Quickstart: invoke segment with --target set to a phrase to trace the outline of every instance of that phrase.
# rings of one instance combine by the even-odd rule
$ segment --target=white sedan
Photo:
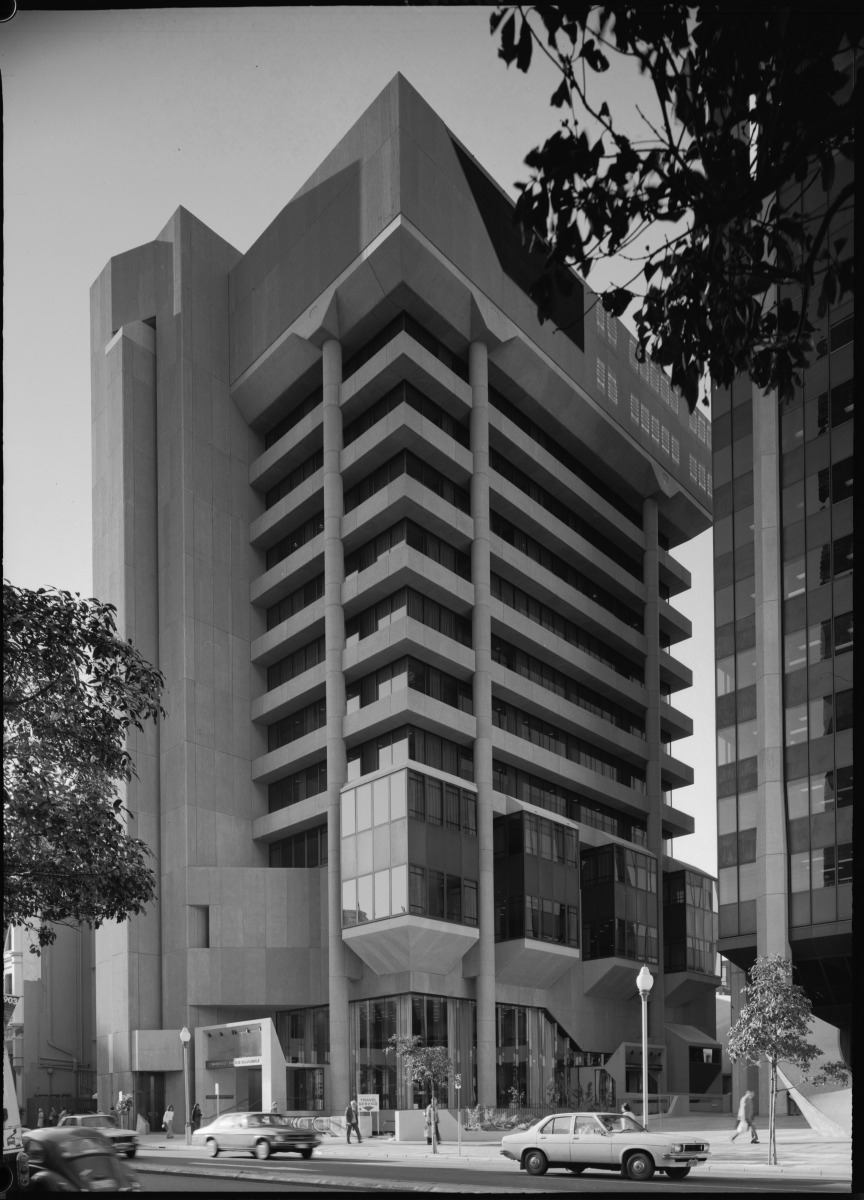
[[[588,1168],[620,1171],[624,1177],[636,1181],[649,1180],[656,1170],[663,1171],[671,1179],[684,1179],[694,1165],[707,1160],[710,1152],[709,1144],[682,1134],[646,1131],[633,1117],[626,1114],[588,1112],[552,1115],[535,1121],[528,1129],[507,1135],[502,1140],[501,1154],[517,1162],[530,1175],[543,1175],[549,1167],[563,1167],[578,1175]]]

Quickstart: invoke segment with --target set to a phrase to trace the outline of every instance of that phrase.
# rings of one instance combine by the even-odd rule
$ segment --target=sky
[[[503,65],[489,31],[490,7],[431,5],[20,12],[0,27],[0,57],[4,110],[4,579],[31,588],[51,585],[87,595],[92,593],[90,451],[89,288],[110,257],[153,239],[181,204],[241,252],[245,252],[398,70],[512,197],[516,181],[528,178],[523,156],[555,130],[560,115],[548,102],[557,81],[550,64],[538,57],[527,75]],[[693,575],[693,588],[674,603],[693,623],[693,639],[676,647],[676,655],[694,671],[694,688],[676,695],[676,704],[695,719],[696,735],[675,744],[675,756],[695,766],[696,783],[675,793],[675,804],[696,817],[697,833],[674,843],[676,857],[716,870],[713,626],[711,531],[674,553]],[[637,122],[638,81],[612,72],[603,80],[612,109]]]

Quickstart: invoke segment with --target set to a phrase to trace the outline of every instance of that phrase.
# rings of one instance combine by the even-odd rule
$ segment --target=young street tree
[[[499,5],[490,22],[503,60],[527,73],[536,50],[548,56],[561,77],[550,103],[563,111],[560,128],[524,159],[532,175],[520,188],[515,215],[527,236],[547,250],[546,269],[530,291],[542,320],[550,315],[555,289],[572,290],[571,266],[586,276],[600,259],[629,257],[636,266],[628,285],[602,291],[603,307],[618,316],[633,305],[641,359],[647,353],[667,368],[693,411],[707,370],[716,384],[728,386],[739,372],[748,372],[758,386],[788,395],[814,353],[811,299],[816,298],[819,317],[853,288],[852,247],[841,227],[848,225],[854,191],[851,169],[855,102],[851,81],[851,58],[862,42],[862,13],[851,6],[831,6],[819,12],[793,7],[688,5],[661,3]],[[597,97],[599,78],[615,60],[621,69],[637,66],[647,84],[641,137],[628,132],[635,113],[627,82],[609,102]],[[641,278],[644,290],[638,298],[633,284]]]
[[[3,582],[3,687],[4,923],[37,926],[39,946],[52,944],[56,935],[50,924],[69,921],[98,926],[107,919],[122,921],[154,898],[154,876],[145,859],[151,852],[144,842],[127,834],[128,811],[117,794],[117,784],[133,779],[136,770],[126,746],[127,733],[164,714],[160,704],[164,677],[116,633],[113,606],[54,589],[28,590]]]
[[[449,1078],[455,1077],[453,1061],[448,1057],[447,1048],[439,1046],[432,1047],[423,1045],[422,1037],[416,1036],[407,1037],[394,1035],[389,1040],[389,1048],[393,1050],[412,1081],[431,1093],[433,1109],[437,1108],[437,1096],[440,1089],[447,1085]],[[432,1120],[432,1143],[433,1153],[437,1153],[437,1120]]]
[[[779,1061],[791,1062],[806,1072],[813,1060],[821,1054],[819,1048],[806,1040],[812,1015],[811,1004],[803,989],[791,982],[792,963],[781,956],[776,955],[758,958],[748,973],[749,983],[743,990],[746,1000],[729,1032],[727,1051],[732,1062],[742,1058],[754,1064],[768,1062],[770,1083],[769,1120],[769,1164],[777,1163],[775,1120],[776,1114],[777,1070]]]

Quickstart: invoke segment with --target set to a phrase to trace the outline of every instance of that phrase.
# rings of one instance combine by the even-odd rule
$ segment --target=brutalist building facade
[[[691,582],[671,551],[711,524],[710,427],[689,414],[656,365],[636,363],[634,342],[578,280],[551,322],[540,326],[526,289],[539,267],[513,227],[510,201],[404,79],[397,76],[245,255],[180,208],[155,240],[112,259],[92,289],[95,588],[118,606],[122,629],[167,675],[166,721],[133,744],[139,776],[127,795],[137,831],[155,849],[160,888],[153,912],[97,935],[99,1088],[133,1090],[143,1112],[182,1098],[181,1026],[193,1030],[195,1093],[243,1102],[338,1111],[351,1093],[378,1093],[383,1109],[417,1103],[386,1045],[394,1032],[449,1046],[466,1103],[611,1101],[641,1087],[640,1005],[634,981],[643,961],[657,978],[651,1001],[651,1089],[696,1094],[720,1089],[719,1047],[714,1036],[715,882],[701,870],[668,857],[669,840],[693,830],[693,820],[674,806],[674,789],[694,779],[672,748],[693,726],[673,702],[692,677],[673,652],[691,629],[672,602]]]

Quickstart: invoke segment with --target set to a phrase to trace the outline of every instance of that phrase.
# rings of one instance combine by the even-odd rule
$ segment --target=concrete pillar
[[[756,855],[756,948],[758,956],[779,955],[791,959],[788,930],[786,807],[784,773],[784,746],[782,594],[782,539],[779,474],[780,462],[779,412],[776,395],[765,396],[756,385],[752,386],[753,418],[754,543],[756,607],[755,611],[757,719],[759,723],[757,760],[758,784]],[[759,1112],[768,1114],[770,1089],[766,1072],[759,1072],[754,1085],[752,1072],[746,1084],[757,1089]],[[778,1099],[778,1111],[786,1111],[782,1095]]]
[[[342,588],[344,576],[344,559],[341,536],[343,494],[341,470],[342,424],[340,393],[342,378],[342,348],[338,340],[330,339],[323,346],[323,447],[324,547],[325,673],[327,723],[328,905],[329,1018],[330,1024],[330,1093],[327,1100],[330,1111],[339,1111],[348,1104],[350,1088],[348,1054],[348,987],[344,961],[345,954],[341,931],[340,810],[340,790],[346,779],[346,756],[343,735],[343,720],[346,702],[342,662],[345,640]]]
[[[644,611],[644,633],[646,646],[645,667],[645,686],[647,697],[646,724],[646,744],[648,755],[646,774],[648,809],[647,831],[649,851],[657,857],[657,924],[659,964],[650,966],[655,982],[649,1000],[649,1039],[660,1044],[665,1043],[665,982],[662,969],[663,957],[663,915],[662,892],[663,848],[662,818],[664,805],[661,770],[663,749],[661,739],[660,652],[660,621],[658,507],[657,498],[649,497],[643,501],[642,509],[645,544],[643,573],[646,601]]]
[[[496,1104],[496,1048],[493,827],[491,664],[490,559],[488,350],[484,343],[474,341],[469,347],[469,379],[472,389],[470,435],[473,464],[471,484],[471,508],[474,531],[471,555],[471,567],[474,596],[472,635],[475,658],[473,701],[476,726],[474,749],[475,781],[478,787],[479,878],[478,882],[479,970],[477,977],[477,1102],[490,1106]]]
[[[756,594],[757,713],[759,722],[757,860],[757,954],[790,956],[788,929],[786,816],[784,785],[784,741],[782,613],[782,534],[780,514],[779,457],[779,414],[776,396],[767,397],[753,385],[753,445]]]

